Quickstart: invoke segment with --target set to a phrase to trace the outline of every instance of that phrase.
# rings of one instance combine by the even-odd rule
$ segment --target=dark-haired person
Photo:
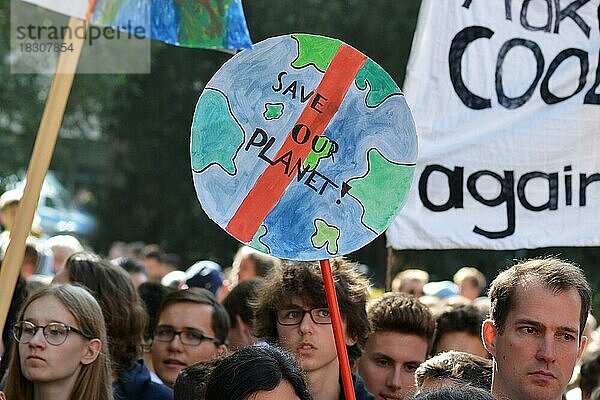
[[[165,258],[166,254],[158,245],[152,244],[144,247],[142,251],[142,258],[149,280],[151,281],[160,283],[162,278],[170,272],[176,270],[169,264],[165,263]]]
[[[447,351],[439,354],[423,362],[417,369],[415,373],[415,379],[418,393],[436,388],[451,386],[461,386],[468,385],[480,388],[489,391],[491,387],[492,369],[491,360],[469,353],[454,351]]]
[[[580,374],[579,387],[581,391],[581,400],[590,400],[592,393],[597,388],[600,386],[600,351],[597,350],[584,356],[580,367]]]
[[[208,377],[212,370],[220,359],[221,358],[214,358],[211,360],[198,362],[186,367],[180,371],[173,386],[174,394],[174,400],[205,400],[205,390]]]
[[[176,289],[166,287],[157,282],[147,281],[139,285],[137,290],[147,314],[147,320],[143,335],[143,351],[142,353],[143,359],[150,372],[151,380],[158,383],[163,383],[156,374],[154,369],[151,351],[154,333],[157,323],[157,316],[160,305],[167,294]]]
[[[272,268],[253,306],[255,313],[254,327],[255,336],[280,346],[295,356],[306,375],[313,398],[320,400],[336,400],[344,398],[342,385],[340,379],[339,364],[331,322],[331,316],[327,306],[324,285],[319,263],[299,262],[285,262],[283,266]],[[350,363],[354,363],[359,356],[368,334],[369,325],[365,307],[368,294],[368,282],[346,259],[336,258],[331,264]],[[367,392],[361,379],[355,375],[353,380],[357,400],[374,398]]]
[[[164,385],[152,381],[149,370],[141,358],[143,334],[147,316],[138,294],[127,272],[122,268],[94,254],[81,252],[71,255],[67,260],[64,268],[54,277],[54,283],[64,283],[69,282],[78,283],[88,288],[98,301],[101,306],[107,329],[107,333],[110,343],[109,348],[112,373],[114,378],[112,386],[115,400],[135,399],[162,400],[172,399],[172,390]]]
[[[487,350],[484,348],[481,337],[481,330],[483,322],[486,317],[477,306],[469,304],[449,305],[436,315],[436,331],[431,354],[433,355],[450,350],[461,351],[477,355],[485,358],[489,357]]]
[[[229,315],[231,324],[228,335],[229,349],[234,351],[253,344],[259,341],[252,333],[251,327],[252,323],[253,315],[252,309],[249,303],[254,300],[263,283],[263,279],[256,278],[244,281],[235,286],[223,301],[222,303]]]
[[[227,349],[226,342],[229,326],[229,318],[223,306],[218,303],[214,295],[209,290],[198,288],[190,288],[169,293],[164,298],[159,309],[152,347],[153,366],[157,375],[166,385],[173,386],[179,372],[184,368],[199,361],[206,361],[226,353]]]
[[[491,299],[490,318],[484,322],[482,333],[485,347],[493,357],[492,393],[499,398],[509,398],[513,400],[561,400],[572,374],[574,367],[585,346],[587,338],[582,335],[590,308],[592,291],[581,270],[571,263],[554,258],[540,258],[520,262],[497,276],[491,284],[489,294]]]
[[[234,400],[251,398],[257,400],[274,400],[278,399],[301,400],[308,400],[312,399],[305,380],[304,375],[293,356],[275,347],[269,346],[249,346],[234,353],[218,362],[208,377],[206,388],[205,399],[211,399]],[[223,382],[231,382],[227,385],[223,385]]]
[[[496,398],[488,391],[480,388],[468,386],[452,386],[448,387],[442,387],[419,393],[412,397],[411,400],[495,400]],[[508,398],[497,398],[500,400],[508,400]]]
[[[124,256],[126,257],[119,257],[111,261],[117,265],[121,267],[129,274],[136,289],[144,282],[148,281],[148,276],[143,262],[133,258]]]
[[[386,293],[369,304],[368,313],[371,329],[365,348],[364,353],[358,362],[358,373],[364,379],[367,389],[376,396],[376,399],[404,399],[411,395],[415,392],[415,371],[427,357],[433,338],[435,327],[435,321],[429,308],[412,295],[396,292]]]

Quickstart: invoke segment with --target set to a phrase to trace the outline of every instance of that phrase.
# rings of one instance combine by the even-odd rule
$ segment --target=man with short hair
[[[368,315],[371,327],[371,333],[368,338],[364,353],[358,362],[358,373],[364,379],[367,389],[379,399],[406,399],[415,392],[415,380],[414,373],[419,366],[427,357],[433,338],[435,327],[435,321],[429,308],[412,295],[391,292],[383,295],[371,303],[368,309]]]
[[[466,352],[487,358],[489,356],[487,351],[484,347],[481,338],[481,327],[486,317],[476,306],[469,304],[459,304],[445,307],[442,311],[436,314],[436,330],[431,354],[434,355],[446,351],[453,350]]]
[[[255,315],[254,326],[255,336],[282,347],[296,356],[307,377],[311,393],[314,399],[323,400],[336,400],[345,398],[340,378],[340,366],[336,350],[330,312],[327,305],[324,285],[321,270],[318,263],[298,262],[287,262],[281,267],[273,267],[253,304]],[[339,258],[332,260],[331,264],[349,359],[351,364],[360,356],[362,347],[366,341],[369,325],[365,307],[368,294],[368,283],[346,259]],[[355,392],[357,400],[373,399],[372,395],[367,392],[361,379],[353,374]]]
[[[209,360],[225,353],[227,349],[225,344],[229,327],[229,321],[226,310],[216,300],[213,294],[205,289],[192,288],[172,292],[164,298],[159,309],[152,347],[152,358],[155,371],[159,378],[167,385],[173,386],[179,372],[184,368],[196,362]]]
[[[166,254],[164,252],[158,245],[146,245],[142,251],[143,261],[149,280],[155,282],[161,282],[162,278],[170,272],[174,271],[175,269],[172,265],[165,263]]]
[[[229,315],[231,324],[228,336],[229,348],[233,351],[243,348],[256,343],[259,341],[252,333],[251,329],[253,316],[253,312],[249,303],[255,299],[264,281],[261,279],[256,278],[244,281],[235,286],[222,303]]]
[[[492,376],[492,369],[491,360],[469,353],[457,351],[448,351],[439,354],[423,362],[417,369],[415,373],[415,380],[418,392],[426,391],[437,388],[451,386],[473,386],[489,391],[491,386]]]
[[[591,305],[591,289],[582,272],[578,267],[568,262],[549,257],[522,261],[498,275],[491,285],[489,294],[491,299],[490,318],[484,322],[482,330],[484,345],[493,358],[492,392],[496,397],[514,400],[561,400],[572,374],[574,367],[585,346],[587,338],[582,334]]]

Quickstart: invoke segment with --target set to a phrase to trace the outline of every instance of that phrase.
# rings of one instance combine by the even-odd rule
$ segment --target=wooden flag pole
[[[393,258],[393,249],[390,245],[390,247],[387,247],[386,268],[385,285],[384,289],[386,293],[391,291],[392,284],[392,280]]]
[[[331,315],[333,331],[339,363],[345,397],[346,400],[356,400],[347,351],[345,337],[338,304],[330,261],[327,259],[320,261],[321,270],[324,282],[324,286],[328,305]]]
[[[3,330],[24,255],[26,239],[30,232],[42,185],[50,163],[67,102],[85,38],[73,35],[71,39],[65,39],[68,48],[72,44],[73,51],[65,51],[60,53],[58,61],[57,70],[52,82],[34,146],[28,169],[26,183],[13,226],[10,232],[10,240],[0,273],[0,331]],[[85,21],[79,18],[71,17],[69,21],[70,32],[85,32]]]

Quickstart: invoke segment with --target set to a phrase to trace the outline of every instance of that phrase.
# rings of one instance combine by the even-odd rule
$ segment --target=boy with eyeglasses
[[[339,364],[321,271],[318,263],[296,262],[284,262],[282,266],[271,270],[253,305],[255,315],[254,326],[255,336],[262,338],[272,344],[278,345],[295,355],[306,374],[312,396],[317,400],[336,400],[345,398],[339,372]],[[368,296],[368,283],[347,260],[339,258],[331,261],[331,265],[350,363],[353,364],[360,355],[370,329],[365,307]],[[374,398],[367,392],[361,379],[353,374],[355,392],[357,400]]]
[[[228,351],[225,344],[229,327],[229,318],[223,306],[218,303],[210,291],[198,288],[185,289],[170,293],[164,298],[158,311],[157,322],[152,345],[152,359],[156,374],[167,385],[172,387],[180,371],[184,368],[199,361],[207,361]]]

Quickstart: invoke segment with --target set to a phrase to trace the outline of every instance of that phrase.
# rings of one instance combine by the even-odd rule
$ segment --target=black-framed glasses
[[[313,322],[317,324],[331,324],[331,315],[328,308],[318,307],[307,310],[300,308],[290,308],[279,310],[277,312],[277,322],[281,325],[291,326],[300,324],[307,313],[309,314]]]
[[[185,329],[177,332],[173,327],[165,325],[163,326],[158,326],[155,331],[154,336],[155,340],[163,342],[170,342],[178,335],[183,345],[196,346],[200,345],[202,341],[208,340],[213,342],[217,347],[220,343],[220,340],[214,337],[206,335],[199,331],[191,329]]]
[[[87,339],[93,339],[86,335],[80,330],[67,324],[56,322],[50,323],[44,326],[35,324],[29,321],[20,321],[13,324],[12,331],[14,337],[16,341],[22,344],[27,344],[36,334],[39,329],[42,329],[43,335],[47,343],[56,346],[63,344],[67,338],[70,331],[74,332],[82,336]]]

